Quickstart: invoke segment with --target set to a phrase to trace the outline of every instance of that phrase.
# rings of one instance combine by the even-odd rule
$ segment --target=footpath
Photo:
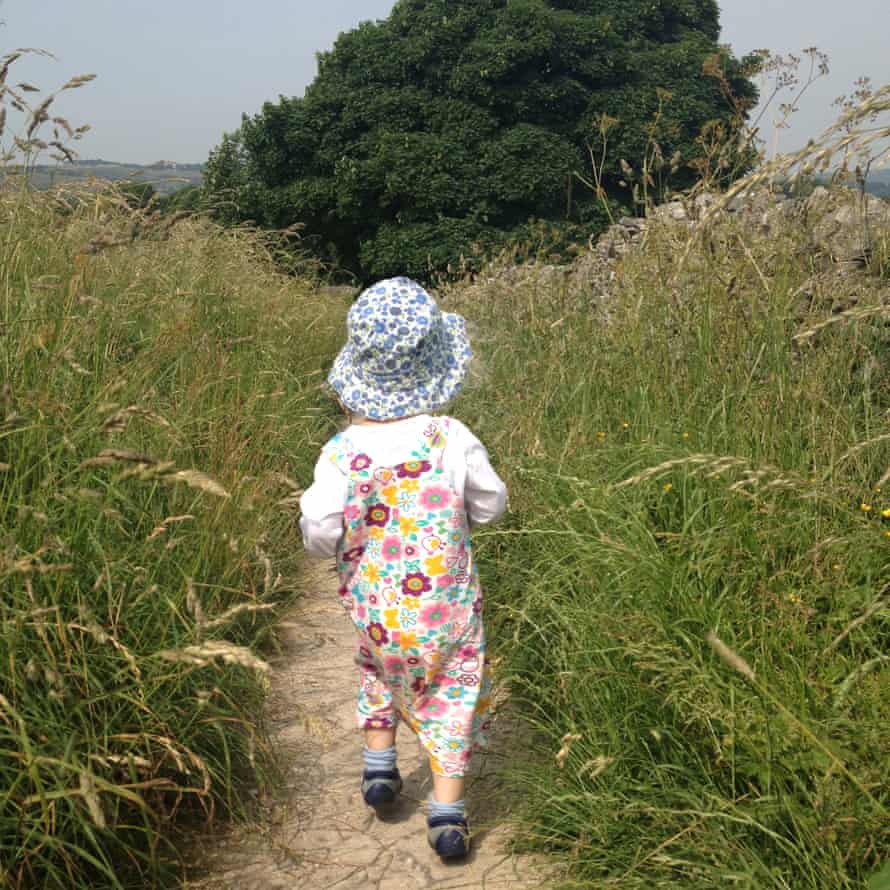
[[[427,845],[424,805],[432,786],[424,756],[410,731],[401,725],[397,741],[404,788],[398,809],[383,822],[364,803],[360,794],[361,738],[354,726],[357,669],[353,662],[354,632],[338,601],[332,564],[315,564],[308,571],[306,592],[290,621],[281,627],[282,650],[272,661],[272,690],[265,718],[282,763],[285,789],[255,822],[236,826],[224,836],[206,840],[195,852],[201,872],[184,886],[189,890],[359,890],[459,890],[539,889],[545,882],[534,860],[507,853],[506,801],[495,775],[505,756],[496,728],[490,751],[475,756],[467,794],[473,837],[472,853],[465,862],[444,864]]]

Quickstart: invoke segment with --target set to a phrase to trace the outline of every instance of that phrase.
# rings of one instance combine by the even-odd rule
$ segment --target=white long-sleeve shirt
[[[505,512],[507,501],[507,488],[491,466],[486,449],[464,424],[453,418],[448,418],[449,430],[442,458],[444,471],[448,474],[455,490],[463,499],[470,523],[474,525],[487,525],[496,521]],[[313,483],[300,498],[301,515],[300,524],[305,548],[313,555],[323,557],[333,556],[343,533],[343,514],[349,479],[330,458],[326,445],[315,467]],[[387,424],[351,425],[344,434],[357,450],[368,455],[376,465],[392,466],[412,459],[412,452],[432,418],[428,415],[420,415]]]

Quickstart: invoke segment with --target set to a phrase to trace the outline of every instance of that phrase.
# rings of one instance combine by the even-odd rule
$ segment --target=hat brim
[[[339,352],[327,380],[348,410],[373,420],[390,420],[438,411],[455,398],[463,387],[472,352],[466,330],[465,320],[458,314],[442,313],[441,354],[434,359],[432,366],[423,368],[422,376],[390,378],[382,378],[360,373],[354,352],[349,343]]]

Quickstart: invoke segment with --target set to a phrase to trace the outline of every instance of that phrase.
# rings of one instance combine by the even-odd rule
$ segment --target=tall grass
[[[8,188],[0,194],[0,336],[3,377],[0,410],[0,665],[0,887],[143,887],[160,879],[173,861],[165,829],[178,813],[203,817],[236,809],[246,780],[268,774],[271,764],[258,715],[267,675],[261,652],[276,616],[296,595],[298,541],[294,526],[295,481],[309,470],[326,417],[318,399],[319,370],[339,338],[343,306],[319,294],[311,279],[274,273],[269,242],[247,232],[218,229],[199,220],[167,219],[132,212],[111,192],[49,195]]]
[[[653,222],[643,246],[616,265],[614,296],[600,304],[552,276],[508,275],[495,264],[480,279],[453,287],[445,304],[465,312],[489,338],[487,383],[460,409],[490,447],[511,484],[512,522],[478,535],[487,595],[486,618],[517,708],[533,735],[532,754],[512,775],[524,845],[549,850],[566,866],[565,887],[725,887],[822,890],[858,887],[890,857],[889,735],[890,699],[890,336],[886,284],[865,275],[840,284],[860,294],[858,306],[832,314],[839,278],[824,275],[803,221],[786,220],[768,233],[723,215],[690,250],[685,231]]]

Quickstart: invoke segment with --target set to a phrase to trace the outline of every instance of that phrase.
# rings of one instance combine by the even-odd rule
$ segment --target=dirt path
[[[199,853],[208,875],[186,885],[191,890],[292,890],[354,890],[418,890],[425,887],[446,890],[495,890],[499,888],[540,888],[544,881],[532,860],[514,858],[505,852],[504,800],[495,777],[499,747],[496,736],[491,752],[475,757],[467,797],[473,832],[473,849],[467,862],[444,865],[427,845],[423,804],[430,790],[429,770],[416,740],[403,726],[398,733],[399,765],[405,784],[399,809],[384,823],[365,806],[360,793],[361,739],[354,727],[356,669],[352,661],[355,634],[337,599],[335,577],[329,564],[311,567],[309,589],[292,620],[282,627],[283,651],[274,659],[273,689],[268,708],[268,719],[273,738],[284,759],[287,786],[284,803],[273,807],[263,821],[239,827]]]

